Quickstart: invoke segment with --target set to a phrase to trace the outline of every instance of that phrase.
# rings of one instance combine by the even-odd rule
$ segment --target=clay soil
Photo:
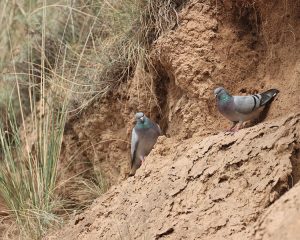
[[[300,98],[300,1],[241,1],[194,1],[184,1],[178,9],[178,22],[174,29],[164,34],[152,44],[151,57],[155,71],[146,72],[138,66],[133,78],[123,83],[106,98],[95,102],[79,115],[69,121],[66,128],[63,145],[62,164],[72,166],[68,174],[83,172],[88,176],[91,166],[97,167],[112,185],[109,191],[99,198],[85,211],[76,216],[61,229],[54,231],[44,239],[245,239],[300,239],[300,187],[298,182],[300,178]],[[257,124],[253,124],[233,135],[225,135],[223,130],[231,124],[217,112],[213,92],[216,86],[223,86],[236,95],[256,93],[276,87],[280,92]],[[161,126],[164,134],[135,176],[128,178],[130,157],[129,140],[135,111],[143,111]],[[69,194],[71,198],[80,197]]]

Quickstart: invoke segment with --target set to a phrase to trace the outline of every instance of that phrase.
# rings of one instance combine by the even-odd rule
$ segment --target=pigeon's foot
[[[239,122],[234,129],[235,132],[239,131],[239,130],[244,128],[243,122]]]
[[[236,127],[233,131],[233,132],[237,132],[241,129],[243,128],[240,127]]]
[[[143,165],[145,160],[143,159],[145,158],[141,158],[141,165]]]
[[[227,134],[231,134],[237,131],[234,129],[236,128],[232,127],[228,129],[225,129],[225,133]]]
[[[236,130],[233,128],[228,128],[230,129],[225,129],[225,132],[230,133],[230,132],[234,132]]]
[[[236,122],[234,122],[232,126],[224,132],[226,133],[224,134],[234,134],[234,133],[239,131],[239,130],[243,128],[243,122],[234,123]]]
[[[227,129],[226,128],[225,133],[229,134],[230,133],[234,133],[235,132],[235,128],[237,124],[237,122],[233,122],[229,129]]]

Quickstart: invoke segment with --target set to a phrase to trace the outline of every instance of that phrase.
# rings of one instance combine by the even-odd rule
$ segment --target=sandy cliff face
[[[290,233],[290,240],[298,233],[299,223],[294,214],[300,206],[297,195],[299,188],[297,183],[300,178],[299,134],[300,88],[300,1],[236,1],[188,1],[180,8],[177,27],[160,37],[153,45],[151,56],[156,71],[144,72],[138,67],[134,77],[105,99],[95,103],[79,116],[67,124],[62,156],[63,164],[68,164],[71,158],[73,172],[84,171],[93,165],[103,172],[112,184],[120,183],[95,202],[91,208],[71,221],[69,225],[53,236],[60,236],[64,239],[198,239],[281,239],[275,237]],[[221,131],[229,124],[216,110],[212,92],[215,86],[225,86],[234,94],[249,94],[273,88],[279,89],[280,93],[271,106],[264,122],[228,137]],[[161,125],[165,136],[160,138],[155,148],[135,177],[123,181],[129,171],[129,143],[133,114],[140,109]]]
[[[280,196],[291,189],[298,193],[299,167],[299,152],[300,114],[282,118],[240,131],[236,134],[228,136],[221,133],[204,138],[200,137],[175,142],[172,138],[161,137],[154,151],[152,151],[146,162],[139,170],[135,176],[110,189],[107,193],[95,201],[87,211],[77,216],[62,230],[55,235],[46,239],[124,239],[255,239],[272,239],[281,228],[287,225],[295,230],[289,234],[293,240],[300,233],[294,225],[300,223],[296,218],[299,208],[299,200],[296,193],[285,194],[287,200],[281,200],[282,205],[276,201]]]

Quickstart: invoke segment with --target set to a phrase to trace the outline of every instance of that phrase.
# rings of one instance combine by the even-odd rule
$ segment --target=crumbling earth
[[[226,239],[300,239],[299,203],[300,156],[299,152],[300,116],[300,17],[300,1],[253,1],[249,0],[221,1],[192,0],[183,2],[178,12],[178,22],[175,28],[163,35],[152,44],[151,57],[155,71],[146,73],[139,65],[134,76],[105,98],[92,104],[81,114],[69,121],[66,128],[62,151],[62,169],[72,161],[72,168],[68,174],[83,172],[88,176],[91,165],[98,167],[113,186],[109,191],[95,201],[88,209],[71,220],[65,227],[48,235],[46,239]],[[216,110],[212,92],[216,86],[224,86],[234,95],[250,94],[273,88],[279,89],[280,93],[272,103],[262,123],[244,129],[233,135],[225,135],[223,131],[229,124]],[[142,111],[161,125],[164,134],[135,176],[127,179],[130,159],[129,142],[133,116],[136,111]]]
[[[299,187],[297,183],[300,177],[299,166],[299,155],[300,113],[270,122],[266,122],[250,128],[244,129],[233,135],[227,135],[221,133],[207,137],[197,137],[182,141],[174,142],[172,138],[160,137],[158,143],[147,159],[146,163],[138,170],[136,175],[111,188],[108,192],[94,202],[92,206],[86,211],[72,219],[68,225],[48,239],[180,239],[298,239],[300,236],[298,216],[299,212]],[[275,201],[286,192],[285,198]],[[286,227],[292,231],[281,231]],[[279,238],[286,235],[291,238]]]

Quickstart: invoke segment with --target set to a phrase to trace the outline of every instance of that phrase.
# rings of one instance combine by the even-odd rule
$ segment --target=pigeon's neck
[[[148,119],[144,119],[146,120],[143,122],[138,122],[137,124],[137,128],[140,129],[145,129],[150,127],[150,121],[149,123]]]
[[[219,97],[219,101],[222,103],[226,103],[230,101],[232,98],[233,97],[228,94],[221,94]]]

